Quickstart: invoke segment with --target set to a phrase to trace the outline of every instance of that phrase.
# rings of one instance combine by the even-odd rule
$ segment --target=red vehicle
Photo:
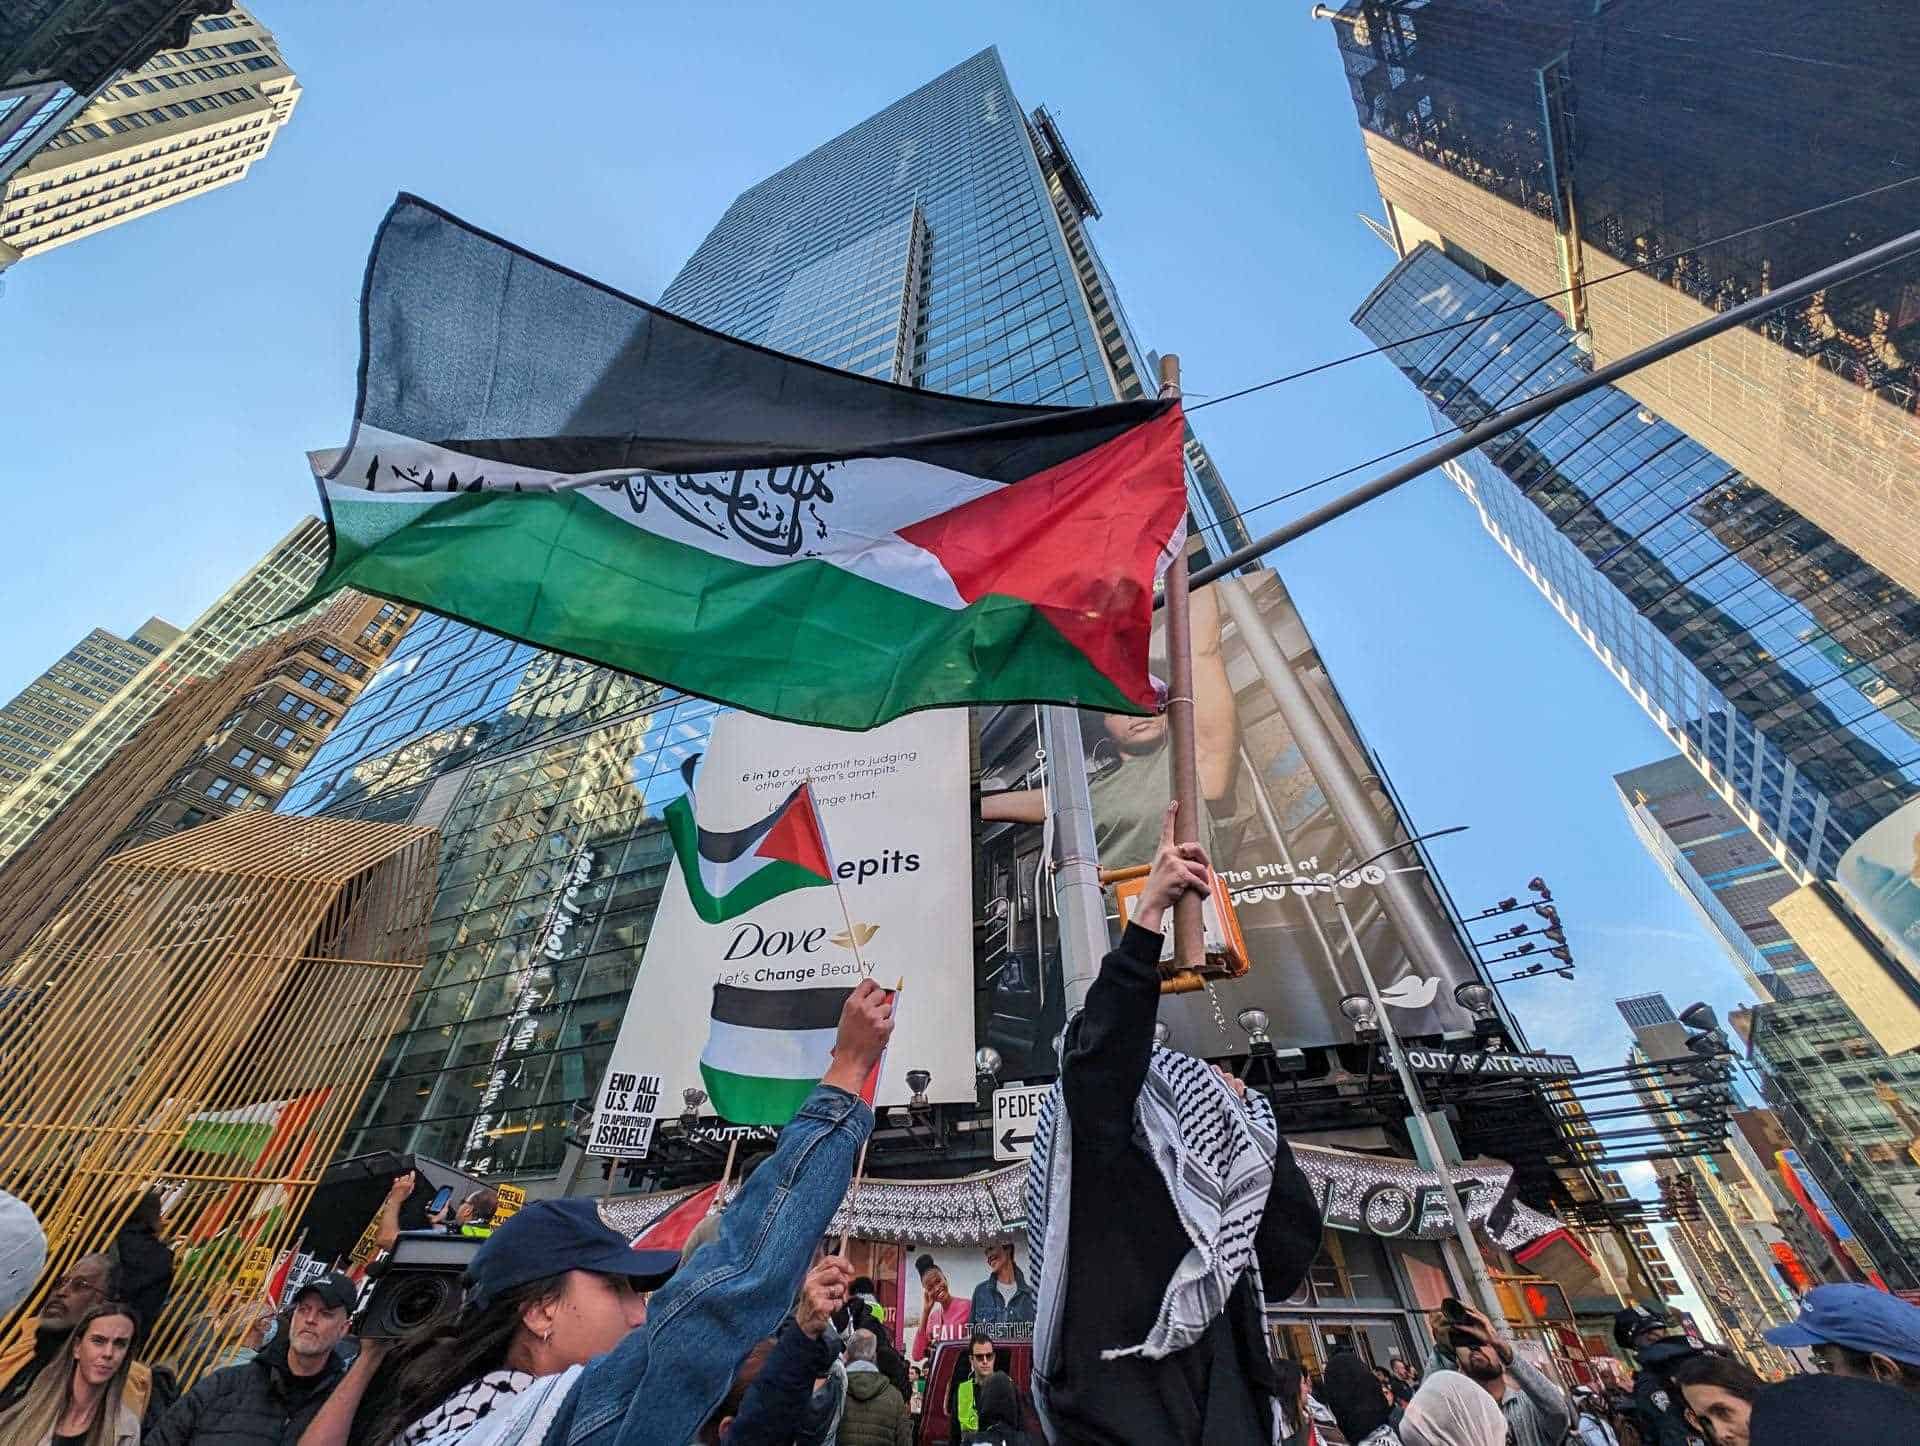
[[[969,1340],[941,1342],[932,1349],[927,1368],[927,1381],[916,1439],[917,1446],[946,1446],[954,1439],[952,1415],[957,1386],[970,1370]],[[1035,1442],[1044,1440],[1032,1403],[1031,1390],[1032,1342],[1024,1340],[1017,1342],[996,1342],[996,1369],[1011,1375],[1021,1403],[1023,1428]]]

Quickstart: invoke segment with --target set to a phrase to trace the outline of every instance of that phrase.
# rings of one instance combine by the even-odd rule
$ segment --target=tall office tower
[[[97,627],[0,709],[0,799],[88,721],[143,668],[180,635],[180,630],[158,618],[151,618],[127,639]]]
[[[53,0],[17,0],[0,11],[0,183],[31,158],[116,74],[146,65],[160,49],[185,47],[197,17],[231,10],[232,0]]]
[[[1350,0],[1332,23],[1367,153],[1403,251],[1442,237],[1536,296],[1569,292],[1558,304],[1590,357],[1607,363],[1687,324],[1912,229],[1916,165],[1920,157],[1920,91],[1902,79],[1920,55],[1920,11],[1900,0],[1869,0],[1835,24],[1833,13],[1783,0],[1748,0],[1737,6],[1675,6],[1663,0],[1533,0]],[[1624,389],[1870,565],[1912,591],[1920,587],[1920,263],[1912,257],[1844,287],[1831,289],[1626,380]]]
[[[1920,600],[1624,390],[1605,387],[1446,465],[1449,476],[1476,508],[1486,529],[1768,851],[1801,882],[1832,876],[1848,843],[1920,790],[1920,743],[1898,702],[1920,686]],[[1590,361],[1561,315],[1451,242],[1416,244],[1356,312],[1356,323],[1421,392],[1440,423],[1465,426],[1578,375]],[[1398,339],[1477,317],[1482,324],[1396,345]]]
[[[1679,1192],[1698,1208],[1694,1218],[1680,1220],[1669,1237],[1730,1345],[1758,1369],[1790,1370],[1790,1362],[1762,1339],[1764,1329],[1794,1318],[1794,1295],[1778,1271],[1774,1245],[1786,1241],[1777,1219],[1783,1203],[1767,1179],[1768,1173],[1744,1138],[1734,1133],[1721,1151],[1653,1162],[1665,1193]],[[1629,1067],[1690,1056],[1684,1044],[1688,1034],[1662,995],[1643,995],[1615,1001],[1637,1041],[1625,1060]],[[1657,1125],[1677,1124],[1683,1116],[1667,1087],[1644,1075],[1634,1078],[1632,1089]]]
[[[1722,943],[1758,999],[1773,999],[1830,992],[1830,986],[1770,908],[1796,891],[1799,882],[1757,840],[1733,810],[1684,758],[1676,756],[1615,775],[1614,782],[1634,829],[1676,888],[1696,903],[1703,921]]]
[[[1920,1052],[1888,1052],[1844,997],[1837,993],[1765,1003],[1737,1012],[1731,1023],[1746,1041],[1750,1057],[1760,1070],[1761,1091],[1796,1149],[1795,1159],[1781,1162],[1794,1172],[1802,1189],[1824,1193],[1810,1205],[1810,1214],[1825,1218],[1829,1242],[1865,1267],[1876,1267],[1896,1289],[1920,1289]]]
[[[492,1174],[551,1175],[562,1161],[565,1132],[603,1073],[666,873],[669,850],[659,810],[683,790],[680,762],[703,749],[715,708],[432,617],[422,619],[284,803],[283,810],[433,822],[442,828],[442,887],[427,969],[408,1024],[387,1054],[348,1149],[415,1149]],[[661,297],[662,306],[722,331],[871,376],[933,389],[1026,402],[1088,404],[1143,394],[1150,361],[1131,336],[1086,227],[1100,212],[1054,118],[1018,105],[996,50],[977,54],[740,195]],[[580,913],[558,958],[531,948],[530,932],[581,866]],[[1188,440],[1196,506],[1213,521],[1225,507],[1225,488],[1197,442]]]
[[[414,613],[391,603],[346,591],[329,600],[315,615],[242,654],[210,676],[191,680],[179,688],[0,868],[0,960],[14,959],[107,857],[240,809],[271,808],[278,801],[406,630]]]
[[[1636,1221],[1625,1226],[1624,1231],[1649,1278],[1659,1292],[1661,1301],[1671,1301],[1683,1292],[1684,1287],[1666,1253],[1647,1224]],[[1609,1203],[1629,1202],[1633,1197],[1619,1170],[1605,1169],[1596,1172],[1604,1197]]]
[[[302,520],[140,672],[99,707],[97,713],[0,799],[0,863],[13,855],[186,681],[211,678],[240,654],[263,643],[259,625],[298,603],[318,578],[328,555],[328,533],[317,517]]]
[[[244,178],[291,115],[301,90],[272,33],[237,6],[228,13],[198,18],[184,48],[161,51],[105,88],[6,183],[0,205],[0,244],[25,257],[62,245]]]

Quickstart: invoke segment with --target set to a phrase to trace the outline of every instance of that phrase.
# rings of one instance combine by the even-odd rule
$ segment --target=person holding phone
[[[1559,1386],[1515,1354],[1512,1346],[1499,1338],[1485,1315],[1450,1296],[1443,1303],[1436,1331],[1435,1368],[1458,1371],[1479,1384],[1502,1410],[1514,1446],[1559,1446],[1573,1419],[1566,1395]]]

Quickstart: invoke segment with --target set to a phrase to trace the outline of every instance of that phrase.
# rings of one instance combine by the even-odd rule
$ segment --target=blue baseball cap
[[[677,1268],[680,1257],[676,1250],[634,1250],[628,1236],[606,1222],[595,1199],[550,1199],[531,1203],[494,1229],[471,1258],[465,1275],[469,1302],[482,1308],[518,1286],[573,1270],[633,1277],[645,1287],[660,1284]]]
[[[1802,1297],[1800,1314],[1794,1322],[1764,1331],[1765,1340],[1775,1345],[1800,1348],[1823,1344],[1832,1344],[1869,1354],[1879,1354],[1906,1365],[1920,1366],[1920,1308],[1873,1287],[1859,1284],[1828,1284],[1813,1288]]]

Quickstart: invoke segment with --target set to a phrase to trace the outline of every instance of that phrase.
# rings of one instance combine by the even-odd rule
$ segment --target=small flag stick
[[[842,1257],[846,1255],[852,1220],[864,1177],[868,1148],[870,1138],[863,1141],[857,1158],[855,1174],[851,1183],[846,1203],[847,1219],[848,1223],[840,1238],[838,1252]],[[898,979],[894,992],[897,1012],[897,998],[904,986],[904,975]],[[875,1069],[876,1083],[879,1070],[884,1064],[885,1050]]]
[[[827,849],[831,881],[842,912],[850,947],[863,977],[868,973],[860,952],[859,941],[832,854],[830,842],[826,838],[824,819],[820,817],[817,796],[813,793],[813,778],[808,774],[803,781],[809,792],[809,804],[819,825],[822,841],[827,843]]]
[[[730,1139],[720,1184],[713,1201],[713,1210],[715,1214],[722,1209],[727,1190],[732,1178],[740,1138],[736,1135]]]

